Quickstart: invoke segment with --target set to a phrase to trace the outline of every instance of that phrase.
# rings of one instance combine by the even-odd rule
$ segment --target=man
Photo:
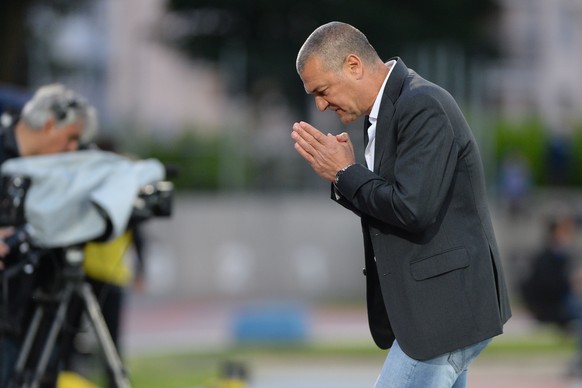
[[[501,334],[503,325],[511,315],[500,259],[487,205],[483,171],[477,146],[468,125],[453,98],[443,89],[425,80],[408,68],[399,57],[384,63],[362,33],[351,25],[333,21],[316,29],[307,39],[299,51],[296,66],[307,93],[313,95],[319,111],[334,110],[344,124],[366,115],[366,167],[356,163],[352,143],[347,133],[338,135],[324,134],[306,122],[294,123],[292,134],[296,150],[322,178],[332,183],[332,199],[361,217],[364,238],[368,315],[372,335],[379,348],[391,348],[375,387],[465,387],[468,366],[494,336]]]
[[[16,120],[8,119],[8,125],[0,127],[0,166],[7,160],[12,158],[29,156],[50,154],[77,150],[82,138],[88,138],[93,135],[96,125],[95,109],[89,105],[79,96],[58,83],[40,88],[33,97],[23,108],[20,119]],[[8,248],[0,242],[0,258],[7,254]],[[0,230],[0,237],[5,238],[10,233],[5,230]],[[0,259],[0,270],[3,266]]]
[[[24,106],[19,119],[7,123],[6,127],[0,127],[0,167],[7,159],[29,156],[50,154],[77,150],[82,140],[91,137],[96,128],[95,109],[72,91],[59,84],[41,87]],[[4,387],[7,383],[11,371],[14,365],[18,348],[25,326],[32,285],[39,281],[36,277],[41,270],[30,273],[20,272],[12,278],[6,278],[3,274],[4,267],[10,262],[18,260],[17,254],[11,251],[1,240],[10,236],[12,227],[0,228],[0,275],[3,281],[0,303],[0,387]]]
[[[577,258],[573,249],[576,236],[576,221],[575,212],[567,208],[561,210],[552,208],[551,215],[544,219],[544,230],[546,238],[542,241],[542,245],[534,252],[531,258],[529,272],[524,278],[520,286],[522,301],[534,318],[542,322],[554,324],[568,334],[573,329],[577,344],[575,354],[568,368],[568,374],[577,377],[582,377],[582,303],[581,298],[582,274],[576,267]]]

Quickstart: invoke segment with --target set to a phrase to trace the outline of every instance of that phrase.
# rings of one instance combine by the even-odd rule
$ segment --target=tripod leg
[[[74,286],[73,284],[68,284],[63,293],[62,301],[60,303],[56,312],[55,318],[52,323],[39,359],[32,383],[30,387],[33,388],[37,388],[39,383],[43,376],[51,356],[59,333],[63,325],[70,300],[73,292]]]
[[[16,387],[20,385],[25,378],[24,373],[27,361],[31,355],[31,351],[41,323],[44,315],[43,307],[39,304],[36,308],[27,332],[17,360],[9,387]]]
[[[90,288],[89,284],[83,283],[81,289],[82,295],[88,315],[99,341],[105,356],[108,366],[112,373],[117,388],[129,388],[131,386],[124,370],[121,360],[105,323],[98,303]]]

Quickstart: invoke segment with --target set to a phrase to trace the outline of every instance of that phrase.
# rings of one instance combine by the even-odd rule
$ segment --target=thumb
[[[349,137],[348,133],[344,132],[343,132],[340,134],[336,135],[336,137],[337,141],[342,142],[348,142],[350,140]]]

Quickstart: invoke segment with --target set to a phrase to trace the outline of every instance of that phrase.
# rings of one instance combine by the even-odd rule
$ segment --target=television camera
[[[33,296],[35,307],[8,387],[38,387],[43,380],[50,364],[54,362],[55,349],[59,346],[59,336],[65,325],[72,298],[78,296],[85,314],[95,333],[109,371],[116,386],[121,388],[130,387],[130,382],[103,318],[98,302],[89,285],[84,279],[83,262],[83,246],[89,241],[106,241],[121,235],[133,223],[139,223],[154,217],[171,217],[173,204],[173,184],[165,180],[166,168],[158,161],[153,159],[134,161],[106,151],[89,150],[72,153],[13,159],[2,164],[0,194],[0,227],[11,226],[16,230],[5,242],[17,258],[5,266],[0,283],[22,271],[34,271],[49,251],[60,256],[53,275],[58,286],[35,291]]]
[[[139,222],[144,221],[154,217],[171,217],[173,208],[173,196],[174,190],[172,182],[168,181],[161,181],[153,183],[149,183],[140,188],[134,201],[130,220]],[[26,223],[24,202],[31,180],[25,176],[2,176],[0,186],[0,227],[23,227]],[[5,240],[9,245],[14,244],[19,240],[18,236]]]

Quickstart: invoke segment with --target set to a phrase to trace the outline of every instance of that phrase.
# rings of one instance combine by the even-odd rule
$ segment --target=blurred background
[[[570,387],[577,381],[565,373],[574,348],[571,332],[537,320],[523,307],[520,286],[532,267],[533,254],[545,244],[545,222],[548,216],[567,213],[580,225],[582,209],[582,0],[438,0],[384,1],[138,0],[2,0],[0,7],[0,111],[18,110],[38,86],[59,81],[88,98],[98,109],[100,123],[99,140],[115,144],[116,149],[143,158],[155,158],[177,168],[174,214],[170,219],[154,219],[144,225],[146,282],[141,292],[130,290],[123,333],[130,365],[139,388],[159,378],[158,386],[204,386],[238,368],[223,363],[233,358],[244,365],[244,381],[257,387],[372,386],[386,353],[373,349],[368,333],[364,303],[363,250],[358,219],[328,201],[328,188],[295,153],[290,136],[292,123],[304,119],[332,133],[350,130],[358,152],[363,149],[360,120],[347,128],[332,114],[318,113],[295,71],[295,55],[307,36],[318,26],[333,19],[350,23],[362,30],[382,57],[400,56],[409,67],[450,91],[464,111],[478,141],[485,166],[495,226],[513,299],[514,317],[491,351],[496,356],[477,361],[474,386]],[[570,249],[575,263],[582,254],[580,233],[577,227]],[[275,344],[282,347],[249,350],[246,345]],[[166,368],[184,364],[185,371]],[[279,355],[276,349],[294,349]],[[309,348],[307,355],[295,345]]]

